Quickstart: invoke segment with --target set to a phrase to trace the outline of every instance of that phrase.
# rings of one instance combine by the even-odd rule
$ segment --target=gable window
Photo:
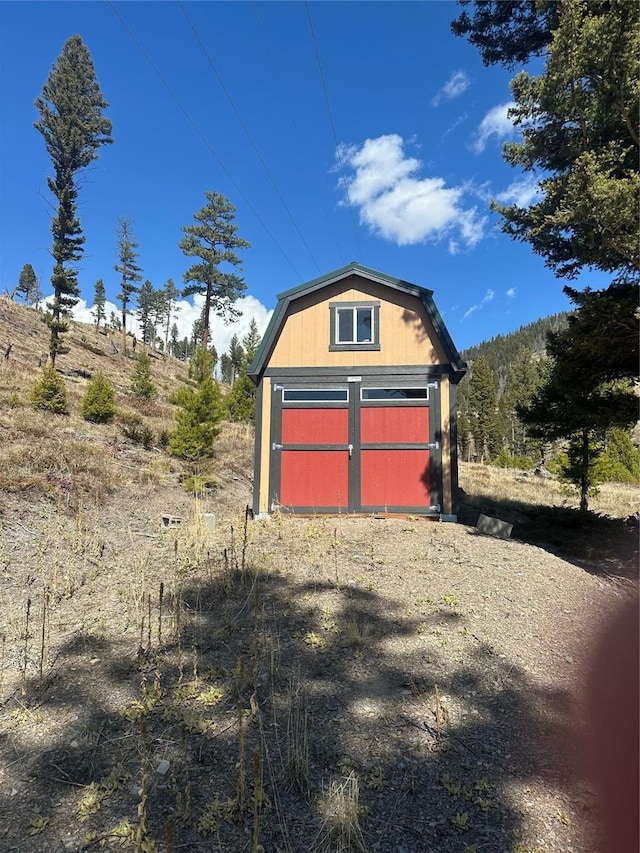
[[[330,303],[331,319],[330,327],[331,333],[329,350],[333,351],[338,350],[380,350],[379,333],[379,302],[364,302],[358,303],[346,302]]]

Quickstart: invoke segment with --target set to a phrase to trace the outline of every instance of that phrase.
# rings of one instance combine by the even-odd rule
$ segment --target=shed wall
[[[439,365],[447,362],[445,353],[433,326],[420,300],[412,295],[394,291],[381,285],[352,276],[347,279],[323,289],[320,302],[316,293],[312,293],[295,301],[290,308],[269,361],[269,368],[294,367],[322,367],[383,366],[417,364]],[[355,302],[380,301],[380,351],[329,351],[330,331],[330,302]]]

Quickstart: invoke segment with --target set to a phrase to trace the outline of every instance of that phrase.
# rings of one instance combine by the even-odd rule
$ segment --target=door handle
[[[354,445],[350,444],[348,446],[349,457],[350,459],[352,458],[353,446]]]

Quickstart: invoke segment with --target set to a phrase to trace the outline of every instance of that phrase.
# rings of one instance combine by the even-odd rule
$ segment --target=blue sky
[[[144,275],[159,289],[171,276],[179,287],[190,262],[177,247],[184,227],[205,202],[205,190],[221,192],[235,205],[238,234],[253,244],[241,253],[248,296],[240,302],[245,314],[236,328],[213,323],[213,341],[221,352],[235,330],[242,335],[253,316],[263,331],[278,293],[354,261],[429,288],[459,350],[569,306],[560,282],[528,248],[500,232],[498,218],[488,210],[491,197],[526,202],[535,190],[533,180],[502,162],[501,142],[516,137],[507,116],[510,74],[501,68],[484,68],[477,51],[448,28],[459,7],[444,2],[113,2],[1,2],[0,7],[0,292],[13,288],[24,263],[31,263],[49,295],[52,197],[45,181],[51,169],[42,138],[32,125],[39,116],[33,104],[68,36],[79,33],[91,53],[113,127],[114,142],[83,175],[78,209],[87,244],[78,275],[83,298],[75,315],[87,320],[97,278],[103,278],[111,303],[118,292],[116,221],[123,216],[132,221]],[[182,334],[188,334],[201,304],[188,299],[177,318]],[[604,286],[588,275],[578,285]]]

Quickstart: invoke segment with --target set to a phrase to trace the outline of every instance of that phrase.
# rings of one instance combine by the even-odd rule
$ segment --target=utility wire
[[[293,110],[286,96],[283,84],[278,74],[276,62],[260,16],[258,12],[258,4],[252,1],[251,5],[262,40],[266,55],[271,65],[272,71],[279,88],[282,101],[285,107],[298,144],[306,162],[308,173],[324,215],[327,225],[342,265],[344,265],[344,257],[339,245],[335,231],[327,210],[322,199],[322,195],[311,165],[307,149],[304,143],[302,134],[295,120]]]
[[[157,75],[184,116],[200,138],[223,172],[227,177],[247,206],[252,212],[269,237],[302,282],[304,279],[266,224],[217,155],[205,136],[171,88],[167,81],[120,14],[112,0],[108,0],[109,5],[127,33]]]
[[[343,185],[351,218],[360,261],[362,262],[362,255],[353,208],[351,204],[344,166],[330,104],[328,92],[324,76],[318,47],[314,29],[308,0],[305,0],[305,6],[321,80],[326,102],[331,127],[333,134],[336,152],[341,172]]]
[[[318,272],[322,272],[307,242],[289,208],[258,147],[253,138],[223,81],[195,27],[188,15],[183,3],[179,0],[178,4],[212,70],[222,90],[230,104],[256,155],[271,183],[297,233],[306,249]]]

